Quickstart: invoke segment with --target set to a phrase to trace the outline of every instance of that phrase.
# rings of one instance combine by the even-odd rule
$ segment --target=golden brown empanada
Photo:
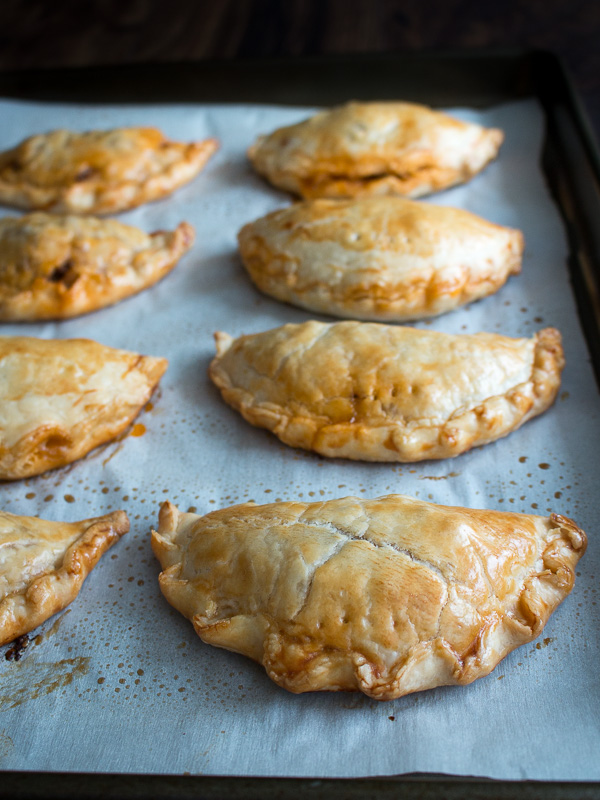
[[[99,445],[110,441],[126,429],[150,397],[168,365],[167,360],[116,349],[85,339],[47,340],[24,337],[0,337],[0,479],[7,480],[29,477],[77,460]]]
[[[374,699],[387,700],[442,685],[465,684],[488,674],[507,653],[539,635],[549,617],[574,586],[574,569],[586,546],[586,536],[572,521],[556,514],[546,517],[440,506],[396,495],[369,500],[351,497],[319,503],[283,502],[260,506],[249,503],[215,511],[203,517],[179,511],[168,502],[161,507],[158,532],[152,532],[152,547],[161,565],[160,587],[168,602],[189,619],[204,642],[245,654],[263,664],[271,680],[293,692],[359,689]]]
[[[39,209],[63,213],[104,214],[123,211],[166,196],[195,177],[218,148],[218,140],[212,139],[186,144],[168,140],[157,128],[120,128],[111,130],[79,133],[66,130],[58,130],[30,137],[12,149],[0,153],[0,202],[23,209]]]
[[[136,228],[114,220],[104,220],[88,217],[50,215],[39,212],[19,218],[0,218],[0,320],[31,320],[69,318],[113,304],[154,284],[168,273],[194,243],[194,229],[183,221],[174,232],[159,231],[149,235]]]
[[[451,457],[509,434],[530,418],[543,412],[555,399],[564,363],[560,332],[549,327],[530,339],[514,339],[494,334],[454,335],[427,330],[358,322],[323,323],[312,321],[299,325],[290,325],[233,340],[228,334],[215,333],[217,352],[208,372],[227,403],[239,411],[252,424],[272,430],[285,444],[311,450],[325,456],[374,461],[413,461]]]
[[[72,523],[47,521],[34,517],[18,516],[0,510],[0,646],[32,630],[54,614],[63,609],[77,596],[85,579],[104,553],[129,530],[129,521],[125,511],[117,511],[105,516]]]
[[[393,102],[351,103],[322,112],[298,124],[281,128],[266,136],[260,137],[247,153],[257,171],[276,186],[307,198],[326,197],[337,198],[395,194],[412,197],[418,197],[469,180],[496,156],[503,139],[502,131],[460,121],[421,105]]]
[[[523,238],[520,231],[495,225],[466,211],[393,197],[350,200],[320,200],[304,201],[274,212],[245,226],[238,235],[240,252],[246,268],[258,288],[277,299],[314,311],[342,317],[383,321],[404,321],[437,315],[494,292],[504,284],[509,275],[520,272]]]

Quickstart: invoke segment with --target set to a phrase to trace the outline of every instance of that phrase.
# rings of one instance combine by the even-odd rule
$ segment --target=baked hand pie
[[[351,103],[321,112],[298,124],[284,127],[258,139],[247,153],[256,170],[275,186],[306,198],[328,197],[334,198],[382,195],[422,196],[469,180],[496,156],[503,139],[503,131],[460,121],[422,105],[394,102]]]
[[[129,531],[129,521],[125,511],[117,511],[104,516],[73,523],[47,521],[34,517],[20,516],[0,511],[0,646],[33,630],[47,619],[70,604],[78,594],[85,579],[105,552],[122,536]]]
[[[158,231],[148,235],[137,228],[116,221],[88,217],[52,215],[38,212],[21,217],[0,219],[0,320],[21,320],[62,319],[76,316],[113,304],[154,284],[174,268],[178,261],[193,245],[194,229],[184,221],[173,231]]]
[[[244,265],[258,288],[277,299],[314,311],[341,317],[385,321],[404,321],[437,315],[493,293],[503,285],[509,276],[520,271],[524,241],[520,231],[495,225],[466,211],[393,197],[373,197],[353,200],[311,200],[297,203],[248,224],[238,233],[239,248]]]
[[[250,503],[215,511],[203,517],[180,511],[168,502],[161,506],[158,531],[152,534],[152,548],[161,565],[160,588],[169,603],[190,620],[202,641],[246,655],[263,664],[270,678],[290,692],[360,690],[373,699],[388,700],[441,685],[466,684],[488,674],[507,653],[540,635],[550,615],[573,588],[575,566],[586,549],[586,535],[570,520],[555,513],[548,517],[439,506],[395,494],[368,501],[353,497],[316,503],[283,502],[259,506]]]
[[[509,434],[532,417],[542,413],[553,401],[560,385],[560,375],[564,362],[559,331],[545,328],[531,339],[515,339],[494,334],[454,335],[432,331],[362,322],[323,323],[311,321],[235,338],[223,333],[215,334],[217,353],[208,372],[225,400],[251,424],[273,431],[284,444],[314,451],[324,456],[361,460],[401,462],[451,457]]]
[[[25,478],[68,464],[83,457],[94,448],[113,439],[126,429],[149,399],[168,365],[167,360],[116,349],[85,339],[47,340],[25,337],[0,337],[0,479],[5,480]]]
[[[169,140],[158,129],[138,127],[79,133],[66,130],[58,130],[29,137],[12,149],[0,153],[0,203],[29,210],[45,210],[63,213],[90,214],[107,214],[126,210],[166,196],[195,177],[218,148],[218,140],[212,139],[189,143],[181,143]]]

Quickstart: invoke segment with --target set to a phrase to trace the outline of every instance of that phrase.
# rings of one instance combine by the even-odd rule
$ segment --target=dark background
[[[210,0],[70,0],[0,0],[0,70],[114,64],[300,55],[383,52],[412,52],[425,50],[524,47],[552,50],[564,59],[593,124],[596,135],[600,139],[600,0],[507,0],[493,3],[479,0]]]

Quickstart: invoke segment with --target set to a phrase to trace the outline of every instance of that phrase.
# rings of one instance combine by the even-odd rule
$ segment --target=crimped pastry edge
[[[359,110],[364,106],[377,106],[377,103],[351,103],[318,113],[298,123],[277,129],[269,134],[261,135],[247,150],[247,155],[255,170],[273,185],[306,199],[327,198],[337,199],[394,195],[415,198],[439,191],[470,180],[495,158],[504,139],[504,133],[501,129],[479,126],[479,145],[476,159],[472,150],[468,150],[460,167],[439,163],[433,154],[428,159],[426,150],[397,156],[392,147],[385,158],[375,147],[373,153],[363,152],[353,161],[345,154],[339,158],[300,151],[291,155],[280,148],[277,137],[284,133],[296,136],[305,126],[308,130],[314,121],[356,106]],[[397,103],[403,107],[408,106],[440,120],[470,126],[452,117],[422,105],[409,103]],[[322,128],[316,135],[322,135]]]
[[[70,604],[78,594],[85,579],[104,553],[119,539],[129,531],[130,525],[127,515],[124,511],[120,510],[103,516],[82,521],[76,524],[90,525],[78,540],[71,545],[66,552],[60,569],[36,577],[25,590],[9,595],[0,601],[0,645],[4,645],[23,635],[32,631],[50,617]]]
[[[219,389],[224,400],[254,426],[268,429],[287,445],[313,451],[323,456],[356,460],[390,462],[407,462],[454,457],[471,449],[497,440],[517,429],[528,420],[542,413],[553,403],[560,386],[560,376],[564,363],[561,335],[557,329],[548,328],[536,333],[533,362],[530,380],[513,388],[507,395],[491,397],[460,415],[449,419],[442,425],[419,425],[411,423],[410,428],[399,423],[373,426],[363,423],[320,424],[317,418],[306,416],[292,416],[282,407],[272,403],[255,406],[251,393],[232,385],[228,374],[220,368],[220,359],[235,340],[221,331],[214,334],[217,354],[209,366],[209,376]]]
[[[130,412],[116,423],[103,425],[99,434],[97,425],[94,434],[82,438],[76,429],[70,434],[61,427],[42,425],[29,433],[8,449],[3,449],[0,442],[0,481],[18,480],[41,474],[47,471],[65,466],[84,457],[97,447],[113,440],[128,428],[141,411],[152,395],[168,366],[168,360],[161,357],[139,355],[135,367],[144,374],[149,383],[141,401],[131,408]],[[55,436],[64,443],[53,449],[48,447],[45,454],[39,452],[39,445]]]
[[[173,270],[180,260],[192,247],[195,239],[194,229],[188,222],[182,222],[172,231],[156,231],[148,234],[153,246],[136,254],[136,270],[142,285],[134,285],[122,282],[99,290],[99,284],[93,280],[93,275],[85,275],[73,284],[67,286],[59,282],[51,282],[40,277],[36,278],[32,288],[0,300],[0,321],[15,321],[22,322],[42,320],[69,319],[111,306],[152,286]],[[161,239],[165,241],[162,248],[154,247]]]
[[[242,262],[251,279],[260,291],[278,300],[310,311],[345,319],[381,322],[406,322],[438,316],[494,293],[504,285],[510,276],[521,273],[521,261],[525,243],[522,232],[515,229],[503,228],[510,236],[511,248],[502,264],[486,274],[475,274],[464,264],[460,269],[460,281],[454,269],[450,285],[441,270],[434,269],[426,281],[416,270],[411,276],[383,282],[373,270],[373,265],[365,260],[364,284],[353,286],[351,291],[340,291],[339,287],[323,281],[317,285],[299,289],[294,285],[288,285],[286,266],[300,262],[292,252],[274,251],[269,247],[268,237],[256,232],[255,224],[274,217],[281,212],[275,211],[242,227],[238,234],[238,247]]]
[[[446,641],[439,637],[418,644],[401,664],[394,664],[385,676],[361,654],[355,653],[351,659],[343,652],[337,660],[332,652],[312,652],[308,642],[306,654],[301,643],[297,645],[298,652],[290,656],[289,648],[282,650],[279,634],[270,631],[269,622],[265,617],[261,641],[248,641],[245,653],[232,645],[245,628],[236,627],[237,617],[207,625],[194,618],[190,619],[197,634],[205,643],[239,652],[263,664],[268,675],[276,684],[293,693],[312,691],[359,691],[376,700],[393,700],[411,693],[447,685],[466,685],[489,674],[509,652],[539,636],[551,615],[573,588],[576,564],[585,552],[588,543],[585,533],[569,518],[553,513],[547,518],[538,518],[548,525],[545,548],[523,583],[518,603],[521,619],[507,615],[495,615],[482,629],[466,656],[461,657]],[[152,531],[152,548],[163,569],[159,577],[160,588],[168,602],[185,615],[168,590],[170,584],[180,591],[189,582],[179,577],[179,547],[175,540],[180,529],[186,526],[188,518],[203,519],[199,515],[182,513],[167,500],[160,507],[158,531]],[[242,510],[255,504],[248,503],[208,513],[204,518],[209,518],[223,511]],[[297,662],[298,669],[290,675],[290,661]],[[303,507],[317,504],[297,503]]]
[[[78,182],[65,187],[44,188],[25,182],[18,184],[2,179],[2,164],[0,164],[0,201],[4,204],[25,210],[43,210],[60,213],[104,215],[129,210],[167,196],[193,179],[204,167],[210,158],[219,149],[219,141],[213,138],[183,145],[183,157],[162,172],[141,182],[128,181],[102,186],[94,187],[83,182]],[[9,163],[12,158],[18,157],[21,144],[1,154],[3,162]]]

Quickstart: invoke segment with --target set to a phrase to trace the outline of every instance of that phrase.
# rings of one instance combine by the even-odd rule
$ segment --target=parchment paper
[[[109,345],[168,357],[171,363],[152,408],[139,417],[146,433],[109,446],[66,469],[27,481],[0,485],[0,502],[7,511],[58,520],[80,519],[123,507],[131,517],[132,531],[103,558],[68,611],[43,625],[19,662],[0,659],[0,769],[302,776],[366,776],[422,771],[513,779],[600,779],[597,574],[598,458],[598,398],[568,282],[564,229],[538,165],[543,127],[542,110],[531,100],[482,111],[452,109],[458,116],[503,128],[507,135],[499,160],[469,184],[435,196],[431,201],[466,208],[495,222],[523,229],[527,244],[522,273],[494,296],[430,322],[433,329],[451,332],[496,331],[520,337],[552,324],[563,332],[567,361],[560,398],[551,410],[507,438],[452,460],[400,466],[323,459],[282,446],[272,434],[252,427],[224,403],[206,376],[216,329],[239,335],[310,318],[310,314],[264,297],[251,285],[236,254],[236,233],[241,225],[290,201],[251,172],[244,151],[258,134],[303,118],[313,109],[250,106],[80,106],[0,101],[0,149],[34,133],[64,126],[80,130],[128,125],[157,125],[172,137],[188,140],[217,136],[222,149],[194,182],[168,199],[120,216],[150,232],[188,220],[197,230],[196,247],[161,284],[110,309],[60,324],[1,325],[0,333],[63,338],[86,336]],[[539,641],[513,652],[487,677],[467,687],[440,688],[382,704],[354,693],[291,695],[271,683],[260,666],[243,657],[202,644],[189,624],[161,596],[148,536],[163,498],[201,513],[242,501],[309,500],[353,495],[373,497],[394,491],[441,503],[545,514],[553,510],[573,517],[590,535],[573,593],[551,618]]]

